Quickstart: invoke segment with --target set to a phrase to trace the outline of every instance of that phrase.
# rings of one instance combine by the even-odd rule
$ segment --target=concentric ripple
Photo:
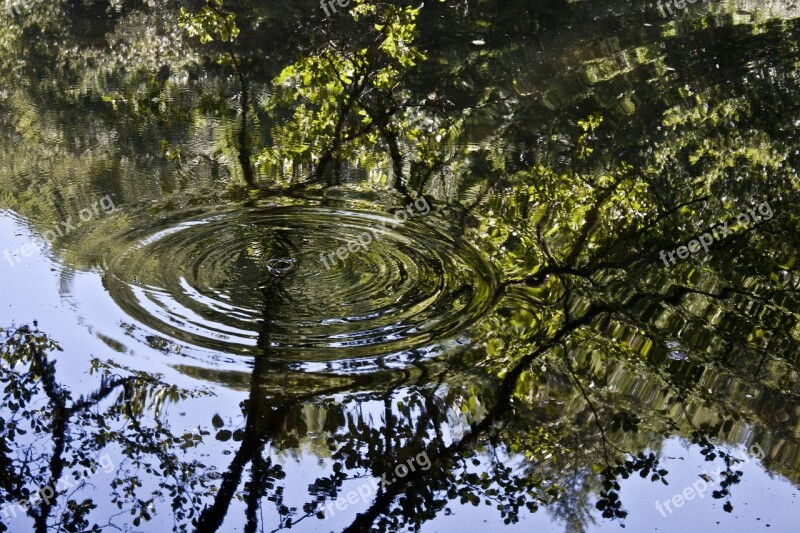
[[[392,216],[315,207],[275,207],[202,216],[153,230],[109,266],[105,282],[115,302],[137,321],[180,344],[235,354],[267,354],[286,361],[311,362],[379,355],[421,348],[451,337],[485,314],[497,284],[493,270],[472,247],[436,229],[436,223],[412,219],[400,225]]]

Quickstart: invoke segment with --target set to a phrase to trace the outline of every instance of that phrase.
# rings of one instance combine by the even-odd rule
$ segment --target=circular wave
[[[321,362],[344,358],[381,355],[421,348],[451,337],[486,313],[497,284],[494,271],[471,246],[436,229],[430,221],[409,220],[401,225],[391,216],[316,207],[274,207],[205,215],[152,230],[110,264],[104,280],[114,301],[138,322],[180,343],[232,354],[264,354],[293,362]]]

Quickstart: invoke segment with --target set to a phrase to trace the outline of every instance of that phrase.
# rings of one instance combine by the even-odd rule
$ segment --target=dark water
[[[794,2],[697,2],[669,10],[642,2],[473,2],[451,0],[423,5],[353,3],[328,16],[317,2],[142,4],[47,1],[0,14],[0,323],[8,330],[1,350],[0,531],[278,531],[577,531],[795,531],[800,457],[800,278],[798,248],[800,11]]]

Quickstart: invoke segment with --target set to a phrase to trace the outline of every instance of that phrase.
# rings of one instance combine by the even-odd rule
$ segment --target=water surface
[[[453,2],[394,9],[358,2],[327,17],[317,2],[167,5],[39,3],[15,15],[0,14],[0,323],[8,330],[2,351],[0,530],[263,531],[502,531],[666,531],[670,530],[794,531],[799,464],[800,351],[798,245],[798,16],[792,2],[695,2],[665,18],[656,6],[639,2]],[[732,234],[696,252],[689,243],[727,223]],[[26,510],[14,504],[51,485],[57,495]],[[662,253],[691,248],[672,264]],[[66,488],[62,475],[85,481]]]

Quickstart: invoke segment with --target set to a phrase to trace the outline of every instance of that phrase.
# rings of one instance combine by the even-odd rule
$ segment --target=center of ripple
[[[105,281],[114,300],[136,321],[179,344],[236,354],[268,354],[297,363],[379,355],[424,347],[451,337],[486,313],[496,286],[494,271],[471,246],[436,229],[431,220],[398,222],[385,215],[319,208],[282,207],[205,216],[150,231],[110,265]]]

